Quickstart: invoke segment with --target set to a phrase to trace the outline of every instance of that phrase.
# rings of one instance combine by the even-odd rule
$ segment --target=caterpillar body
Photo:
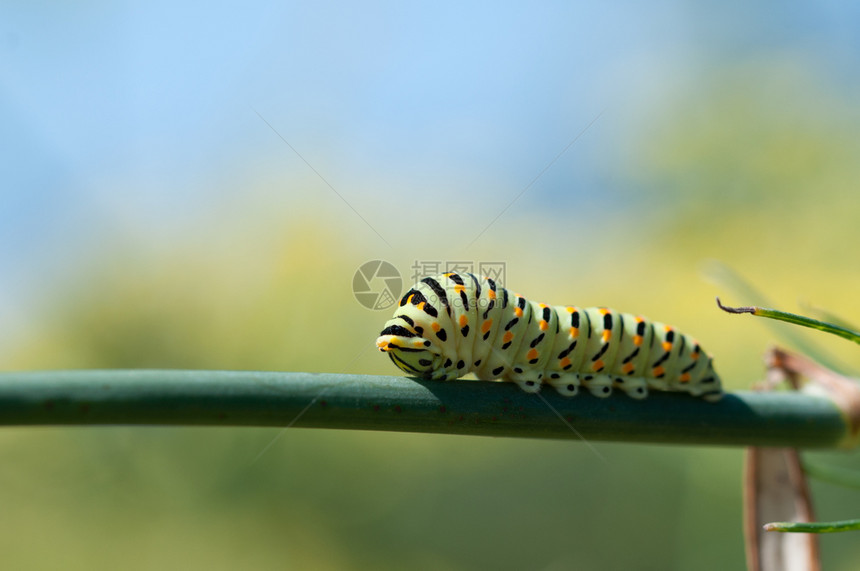
[[[636,399],[646,398],[649,390],[684,392],[711,401],[719,400],[723,394],[719,377],[713,368],[712,360],[692,337],[681,333],[670,326],[641,317],[600,307],[551,306],[530,301],[497,285],[492,279],[471,274],[448,273],[425,278],[404,294],[392,319],[387,322],[375,344],[406,374],[430,380],[454,380],[472,371],[479,379],[515,382],[526,392],[536,392],[547,383],[564,396],[575,396],[582,385],[599,398],[609,396],[615,386]]]

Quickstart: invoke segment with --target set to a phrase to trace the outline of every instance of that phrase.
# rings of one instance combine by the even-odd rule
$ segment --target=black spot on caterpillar
[[[409,375],[431,380],[453,380],[473,371],[479,379],[515,382],[526,392],[538,392],[544,382],[566,396],[575,396],[582,385],[596,396],[607,397],[616,386],[635,399],[645,398],[650,390],[685,392],[712,402],[723,396],[719,377],[713,368],[712,360],[692,337],[682,334],[670,326],[641,317],[600,307],[551,306],[529,301],[496,285],[493,280],[469,274],[448,273],[425,278],[404,294],[392,319],[387,322],[375,344],[402,370]]]

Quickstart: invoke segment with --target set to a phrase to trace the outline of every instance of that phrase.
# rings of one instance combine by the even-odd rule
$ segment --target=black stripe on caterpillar
[[[392,319],[387,322],[375,344],[402,370],[409,375],[431,380],[454,380],[472,371],[479,379],[515,382],[526,392],[538,392],[542,384],[549,384],[564,396],[575,396],[582,385],[598,397],[609,396],[615,386],[636,399],[646,398],[649,390],[685,392],[714,402],[723,396],[720,378],[713,369],[712,360],[693,338],[659,322],[601,307],[550,306],[534,302],[500,287],[491,279],[470,274],[447,273],[425,278],[404,294]]]

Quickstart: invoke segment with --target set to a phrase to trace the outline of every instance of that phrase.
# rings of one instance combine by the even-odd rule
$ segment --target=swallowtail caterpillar
[[[525,392],[538,392],[543,384],[549,384],[564,396],[575,396],[582,385],[599,398],[609,396],[615,386],[637,400],[645,398],[650,390],[683,392],[714,402],[722,397],[721,383],[710,358],[693,338],[659,322],[601,307],[550,306],[531,301],[498,285],[491,279],[470,274],[448,273],[424,278],[402,297],[392,319],[387,322],[376,342],[378,348],[389,356],[396,366],[409,375],[431,380],[453,380],[472,372],[480,379],[516,382]]]

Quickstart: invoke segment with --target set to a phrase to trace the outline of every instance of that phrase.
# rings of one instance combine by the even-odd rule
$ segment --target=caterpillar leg
[[[456,369],[450,370],[443,368],[441,368],[434,371],[427,377],[429,380],[440,381],[446,381],[455,380],[459,377],[459,373]]]
[[[724,395],[720,385],[716,383],[715,377],[709,377],[700,382],[701,384],[690,388],[689,392],[695,396],[699,396],[705,400],[711,402],[719,401]]]
[[[646,381],[649,388],[661,391],[669,391],[670,389],[669,383],[664,379],[660,379],[648,377]]]
[[[647,381],[641,377],[618,377],[616,380],[616,386],[623,390],[629,397],[636,399],[645,399],[648,395]]]
[[[612,389],[614,382],[613,378],[607,375],[598,374],[594,375],[589,374],[582,377],[582,383],[594,396],[602,398],[609,397],[612,393]]]
[[[448,380],[447,372],[443,369],[439,369],[441,370],[436,370],[429,373],[425,378],[436,381],[441,381]]]
[[[580,384],[580,379],[578,374],[564,374],[552,373],[546,382],[553,387],[557,392],[563,396],[570,397],[576,396],[579,392]]]
[[[530,379],[520,379],[514,381],[524,392],[531,393],[535,393],[539,392],[541,388],[541,384],[540,380]]]
[[[462,377],[469,372],[468,368],[462,360],[455,363],[449,358],[445,362],[424,376],[424,378],[431,380],[437,380],[442,381],[455,380]]]

